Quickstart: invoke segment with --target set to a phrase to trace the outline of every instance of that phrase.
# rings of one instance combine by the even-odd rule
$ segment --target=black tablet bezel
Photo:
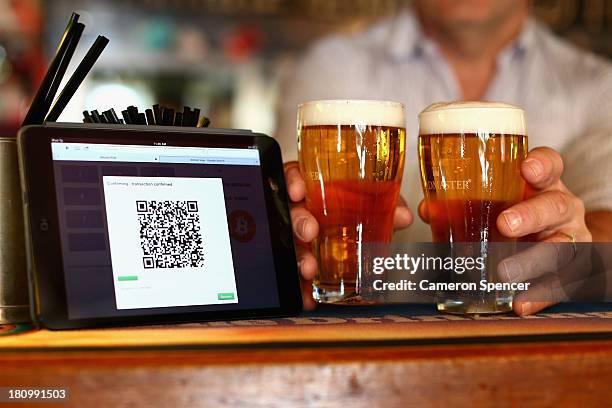
[[[271,137],[246,131],[215,129],[198,129],[159,127],[65,124],[29,126],[22,129],[18,135],[20,164],[24,195],[31,303],[33,319],[42,326],[52,329],[64,329],[90,327],[157,324],[295,315],[300,311],[302,306],[301,294],[281,155],[278,143]],[[233,147],[256,146],[260,153],[261,171],[273,250],[280,307],[262,309],[202,312],[192,312],[139,316],[69,319],[58,219],[58,212],[51,149],[51,139],[61,139],[67,141],[83,138],[102,143],[111,143],[115,140],[129,140],[161,143],[186,144],[197,142],[201,145],[206,136],[206,146],[217,147]]]

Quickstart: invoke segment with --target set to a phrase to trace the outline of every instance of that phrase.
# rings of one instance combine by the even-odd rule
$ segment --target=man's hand
[[[534,234],[537,241],[544,242],[567,242],[573,236],[576,242],[592,242],[592,236],[585,223],[585,210],[583,202],[576,196],[570,192],[560,179],[563,169],[563,163],[560,155],[550,148],[536,148],[530,152],[521,167],[521,174],[528,184],[528,198],[501,213],[497,220],[498,230],[504,235],[511,238],[518,238]]]
[[[585,210],[583,202],[576,196],[570,192],[560,179],[563,169],[563,163],[560,155],[550,148],[536,148],[530,152],[521,167],[521,174],[528,184],[528,192],[527,199],[502,212],[497,220],[498,230],[504,235],[511,238],[519,238],[531,235],[539,242],[557,243],[570,242],[592,242],[591,234],[585,223]],[[507,276],[502,276],[503,280],[522,281],[537,278],[538,271],[534,268],[526,268],[515,262],[513,267],[508,267],[502,272]],[[520,293],[514,301],[514,312],[520,315],[526,315],[535,313],[554,303],[553,300],[537,302],[521,301]],[[577,257],[586,261],[589,257]],[[554,283],[543,281],[545,285]],[[578,270],[575,266],[571,270]]]
[[[592,236],[586,225],[584,204],[579,198],[570,192],[560,179],[563,169],[563,163],[559,154],[550,148],[536,148],[531,151],[521,165],[521,174],[527,183],[527,195],[525,200],[507,209],[501,213],[496,222],[498,230],[507,237],[514,238],[533,237],[536,241],[551,243],[592,242]],[[571,259],[565,259],[568,246],[549,245],[535,248],[529,253],[512,257],[514,262],[501,262],[500,267],[500,278],[505,281],[514,281],[519,282],[541,277],[559,265],[581,261],[586,268],[577,267],[575,263],[566,269],[574,271],[587,268],[588,257],[584,256],[585,248],[581,247],[578,254],[573,254]],[[514,312],[520,315],[533,314],[553,304],[552,298],[558,299],[560,296],[540,295],[540,299],[551,299],[551,301],[521,301],[520,293],[513,303]],[[548,291],[553,284],[557,286],[558,293],[562,292],[558,282],[572,282],[580,277],[557,276],[554,282],[545,280],[529,292],[531,298],[538,297],[534,293]],[[425,222],[430,222],[426,201],[421,201],[418,211]],[[557,251],[561,247],[565,251]]]
[[[299,171],[299,166],[297,162],[289,162],[284,165],[285,176],[289,197],[292,203],[291,214],[292,225],[296,240],[296,246],[299,269],[302,279],[302,294],[304,309],[311,310],[315,308],[315,303],[312,297],[312,280],[314,279],[317,269],[317,261],[310,248],[310,243],[319,235],[319,226],[317,220],[305,207],[306,187],[305,183]],[[400,197],[394,216],[394,228],[399,229],[408,227],[413,222],[413,217],[404,200]]]

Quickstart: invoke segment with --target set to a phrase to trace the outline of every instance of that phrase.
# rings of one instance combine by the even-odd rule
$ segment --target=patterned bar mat
[[[313,312],[290,318],[211,322],[192,324],[61,331],[38,330],[28,325],[0,326],[0,351],[14,350],[129,348],[184,347],[245,347],[273,345],[323,345],[333,343],[373,342],[390,343],[453,343],[469,339],[473,342],[511,340],[515,338],[543,337],[568,338],[579,336],[589,336],[612,338],[612,304],[592,305],[561,305],[533,316],[519,317],[514,315],[460,316],[439,314],[430,305],[407,305],[372,307],[323,307]]]

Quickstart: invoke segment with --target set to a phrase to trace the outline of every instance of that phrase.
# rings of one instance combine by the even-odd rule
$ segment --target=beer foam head
[[[403,103],[388,101],[366,100],[321,100],[302,103],[298,107],[298,126],[305,126],[330,125],[359,125],[382,126],[405,128],[405,109]]]
[[[513,105],[496,102],[452,102],[450,103],[436,103],[429,106],[419,114],[419,134],[426,135],[438,134],[487,133],[522,135],[527,135],[523,109]]]

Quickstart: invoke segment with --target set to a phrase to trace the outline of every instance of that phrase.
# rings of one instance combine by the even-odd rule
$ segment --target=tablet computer
[[[299,281],[280,148],[273,138],[247,131],[133,126],[55,124],[25,127],[19,133],[19,149],[26,222],[30,285],[34,320],[46,328],[57,329],[115,325],[169,323],[296,314],[301,308]]]

